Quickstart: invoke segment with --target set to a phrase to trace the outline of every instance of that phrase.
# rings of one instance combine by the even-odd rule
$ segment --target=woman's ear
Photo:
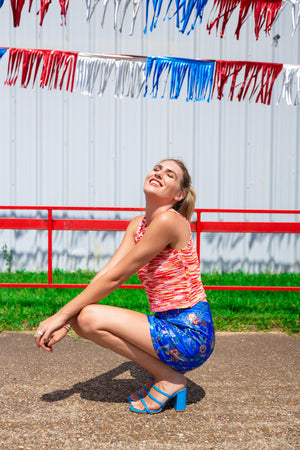
[[[184,199],[186,195],[187,194],[183,191],[180,191],[176,197],[174,197],[174,199],[177,203],[178,202]]]

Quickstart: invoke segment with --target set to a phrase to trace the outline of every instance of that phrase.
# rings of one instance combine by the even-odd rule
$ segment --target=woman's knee
[[[78,315],[77,318],[77,323],[81,330],[85,333],[91,332],[92,331],[97,328],[96,321],[98,309],[96,305],[86,305],[81,311]]]
[[[104,347],[108,347],[112,336],[110,332],[103,329],[103,320],[101,320],[105,314],[104,307],[102,312],[101,310],[101,306],[97,305],[88,305],[82,309],[77,318],[77,322],[75,330],[80,336],[84,338],[95,342],[100,345]]]

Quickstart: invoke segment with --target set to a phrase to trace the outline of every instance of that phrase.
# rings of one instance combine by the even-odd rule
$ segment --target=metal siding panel
[[[144,177],[154,163],[167,156],[182,157],[190,168],[197,194],[197,207],[274,208],[300,208],[299,177],[300,168],[299,145],[299,108],[288,107],[284,101],[276,105],[280,92],[281,79],[277,81],[271,106],[227,100],[228,88],[221,102],[214,97],[211,102],[187,103],[183,97],[178,100],[144,98],[114,100],[112,81],[102,98],[88,98],[77,92],[73,94],[46,90],[3,86],[6,74],[7,54],[0,63],[0,82],[1,98],[0,115],[2,127],[1,146],[1,203],[108,206],[143,206],[142,186]],[[38,17],[23,10],[20,28],[13,29],[9,3],[5,2],[1,10],[0,43],[4,46],[59,49],[107,53],[173,56],[191,58],[266,61],[298,63],[300,56],[299,30],[291,38],[291,9],[286,8],[274,26],[270,38],[261,33],[259,40],[255,40],[252,16],[242,28],[239,42],[234,37],[237,14],[236,10],[229,21],[223,40],[216,36],[215,30],[208,36],[206,24],[211,8],[210,4],[206,7],[202,25],[189,35],[183,35],[176,30],[174,20],[159,20],[156,31],[143,35],[144,2],[138,14],[134,36],[128,36],[132,14],[127,13],[123,32],[113,31],[113,3],[109,4],[103,30],[100,25],[103,9],[99,3],[89,24],[85,21],[86,13],[84,2],[70,4],[67,19],[67,27],[61,27],[59,2],[51,4],[42,28],[38,24]],[[250,235],[218,235],[206,234],[203,238],[203,268],[258,270],[268,268],[290,270],[299,268],[299,237]],[[120,239],[111,233],[105,236],[56,232],[54,263],[59,266],[73,268],[93,264],[89,255],[95,253],[101,266]],[[1,232],[0,241],[9,240],[9,246],[17,245],[19,267],[46,267],[46,235],[22,233],[22,237]],[[277,33],[281,36],[276,47],[272,38]]]

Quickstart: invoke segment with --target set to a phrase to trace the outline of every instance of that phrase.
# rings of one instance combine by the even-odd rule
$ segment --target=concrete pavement
[[[215,351],[209,360],[200,368],[188,373],[188,404],[185,412],[177,412],[168,405],[161,413],[151,415],[130,413],[126,396],[144,384],[146,374],[139,367],[123,358],[71,334],[56,346],[52,355],[36,349],[31,332],[1,332],[0,340],[0,449],[73,449],[249,449],[300,449],[300,337],[278,333],[217,333]]]

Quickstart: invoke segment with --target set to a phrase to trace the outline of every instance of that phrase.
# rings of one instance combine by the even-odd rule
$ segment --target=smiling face
[[[185,194],[181,187],[183,176],[182,170],[177,163],[171,160],[165,160],[155,165],[153,169],[146,177],[144,185],[144,189],[145,195],[153,195],[167,203],[171,203],[172,205],[184,198]]]

